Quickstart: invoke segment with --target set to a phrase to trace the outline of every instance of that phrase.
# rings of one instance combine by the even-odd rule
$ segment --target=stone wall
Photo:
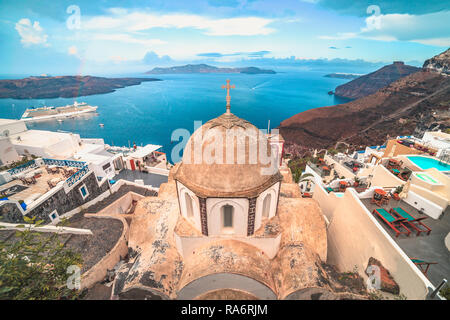
[[[208,236],[208,230],[207,217],[206,198],[199,198],[200,210],[201,224],[202,234],[206,236]]]
[[[57,192],[37,207],[26,213],[26,216],[31,217],[37,216],[38,220],[43,219],[45,224],[52,222],[48,215],[56,209],[59,216],[63,215],[65,213],[77,208],[99,196],[101,194],[108,190],[108,182],[106,181],[101,185],[99,186],[95,174],[92,172],[82,180],[72,187],[67,195],[63,187]],[[84,200],[79,189],[84,184],[88,191],[89,194]]]
[[[249,236],[253,235],[254,231],[255,223],[256,203],[257,198],[250,198],[249,201],[248,219],[248,223],[247,236]]]
[[[5,222],[20,223],[24,222],[23,215],[21,211],[18,207],[16,203],[6,202],[0,206],[0,221]]]

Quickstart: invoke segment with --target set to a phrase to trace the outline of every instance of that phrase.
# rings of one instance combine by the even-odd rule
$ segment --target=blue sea
[[[103,138],[107,144],[120,146],[152,144],[163,145],[163,151],[170,155],[172,148],[177,142],[171,142],[171,134],[175,129],[183,128],[193,132],[195,120],[205,122],[225,112],[226,91],[220,87],[229,79],[237,87],[231,90],[231,112],[251,122],[261,129],[266,129],[270,119],[270,127],[275,128],[285,119],[300,112],[317,107],[335,105],[345,101],[327,93],[349,80],[324,77],[325,72],[301,71],[287,71],[274,74],[246,75],[242,74],[202,74],[156,75],[164,81],[145,82],[140,85],[119,89],[112,93],[73,98],[41,99],[18,100],[14,99],[0,99],[0,118],[19,119],[27,107],[56,106],[71,104],[76,101],[98,106],[97,115],[88,115],[60,122],[52,120],[26,124],[29,129],[58,130],[74,132],[80,134],[82,138]],[[144,76],[135,74],[126,76],[142,77]],[[100,122],[105,127],[99,127]]]

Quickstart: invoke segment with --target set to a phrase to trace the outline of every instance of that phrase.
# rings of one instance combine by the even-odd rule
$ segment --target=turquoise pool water
[[[419,156],[408,156],[407,158],[417,166],[422,169],[424,170],[432,168],[435,168],[440,171],[450,171],[450,165],[448,165],[444,163],[440,163],[438,160],[431,158]]]

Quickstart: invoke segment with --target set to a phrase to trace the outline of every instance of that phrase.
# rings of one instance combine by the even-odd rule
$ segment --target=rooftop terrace
[[[158,187],[163,183],[167,182],[168,181],[168,177],[162,175],[137,171],[130,170],[126,169],[125,169],[120,172],[120,173],[115,176],[114,176],[113,180],[117,181],[121,179],[126,180],[131,182],[135,182],[135,180],[143,180],[145,185],[150,185],[154,187]]]
[[[435,264],[431,265],[427,273],[428,279],[436,286],[441,282],[443,278],[450,280],[450,254],[449,250],[445,245],[445,238],[450,230],[450,212],[445,212],[439,220],[430,218],[423,220],[423,223],[433,230],[428,236],[424,232],[417,236],[413,229],[408,227],[411,231],[409,237],[402,234],[397,239],[392,229],[384,223],[377,216],[376,218],[393,239],[410,258],[414,258],[430,262],[438,262]],[[387,205],[383,205],[382,208],[388,211],[392,208],[400,207],[416,218],[428,217],[403,201],[398,201],[391,199]],[[360,199],[370,212],[380,207],[375,204],[371,203],[371,199]]]
[[[59,168],[55,166],[46,166],[38,167],[22,175],[18,174],[18,178],[0,186],[0,193],[2,197],[7,197],[12,200],[23,200],[29,203],[41,196],[57,185],[60,181],[65,181],[80,168],[70,168],[72,167]]]

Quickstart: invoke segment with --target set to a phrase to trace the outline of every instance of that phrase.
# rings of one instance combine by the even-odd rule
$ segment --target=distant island
[[[262,69],[255,67],[231,68],[221,68],[204,64],[189,64],[182,66],[177,66],[164,68],[158,67],[146,72],[146,74],[182,74],[205,73],[232,73],[255,74],[275,74],[276,72],[272,70],[268,70]]]
[[[360,74],[344,73],[333,73],[323,76],[326,77],[332,78],[347,79],[354,79],[359,77],[363,75],[364,74]]]
[[[0,98],[29,99],[52,98],[68,98],[98,94],[111,93],[117,89],[140,84],[147,81],[160,81],[160,79],[150,78],[110,78],[87,76],[37,76],[20,79],[0,80]]]

